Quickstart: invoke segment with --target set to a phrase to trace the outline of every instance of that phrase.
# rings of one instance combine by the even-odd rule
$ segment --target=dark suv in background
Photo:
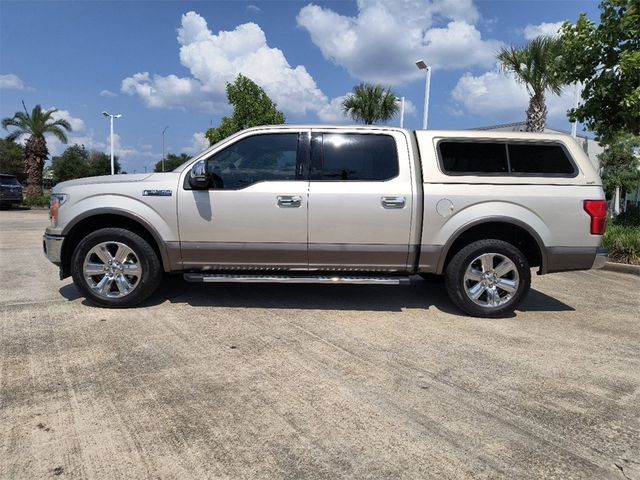
[[[22,192],[22,186],[16,177],[12,175],[0,174],[0,207],[3,208],[9,207],[15,204],[21,204],[23,199]]]

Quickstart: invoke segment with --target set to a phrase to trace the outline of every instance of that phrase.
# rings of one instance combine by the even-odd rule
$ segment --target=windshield
[[[0,176],[0,183],[1,185],[10,186],[20,186],[20,184],[17,179],[16,177],[3,175],[4,176]]]

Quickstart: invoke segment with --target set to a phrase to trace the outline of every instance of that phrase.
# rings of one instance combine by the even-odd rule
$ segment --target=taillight
[[[604,235],[606,228],[606,223],[608,208],[606,200],[584,200],[584,210],[588,213],[591,218],[590,231],[591,235]]]

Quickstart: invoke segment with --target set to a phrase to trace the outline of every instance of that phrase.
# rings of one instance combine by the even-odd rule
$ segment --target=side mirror
[[[207,164],[206,160],[200,160],[194,164],[189,175],[189,185],[194,189],[207,189],[210,184],[210,176],[207,170]]]

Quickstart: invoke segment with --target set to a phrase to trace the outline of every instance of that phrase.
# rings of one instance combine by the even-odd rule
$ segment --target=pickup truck
[[[565,135],[476,131],[414,131],[384,127],[282,126],[250,128],[219,142],[171,172],[93,177],[59,183],[53,190],[50,211],[51,223],[44,234],[44,251],[49,260],[59,266],[61,279],[71,275],[80,293],[102,307],[128,307],[141,303],[157,289],[165,273],[181,273],[188,282],[246,282],[386,284],[396,285],[408,282],[410,275],[444,275],[446,288],[452,301],[466,314],[483,317],[501,316],[514,310],[529,292],[532,267],[540,274],[603,267],[608,253],[600,247],[606,224],[607,207],[600,177],[577,142]]]

